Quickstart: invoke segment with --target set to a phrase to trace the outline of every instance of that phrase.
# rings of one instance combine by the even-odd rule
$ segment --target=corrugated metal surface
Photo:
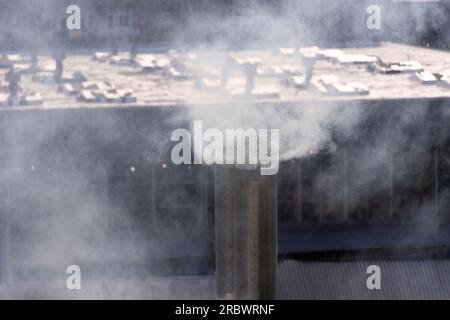
[[[281,262],[278,267],[278,299],[450,299],[450,260],[415,260],[393,261],[359,261],[337,262],[307,262],[295,260],[287,260]],[[368,290],[366,283],[369,276],[366,271],[369,265],[378,265],[381,269],[381,290]]]
[[[307,262],[295,260],[288,260],[278,263],[278,294],[277,299],[304,300],[319,299],[450,299],[450,260],[366,261],[331,262]],[[141,281],[83,281],[82,290],[66,290],[64,281],[59,283],[51,282],[18,283],[4,284],[0,286],[0,299],[112,299],[216,299],[215,276],[200,276],[198,277],[168,277],[154,278]],[[366,284],[368,276],[366,272],[368,265],[378,265],[381,269],[381,290],[368,290]]]

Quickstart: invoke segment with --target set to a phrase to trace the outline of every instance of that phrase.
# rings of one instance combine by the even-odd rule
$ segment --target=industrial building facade
[[[421,259],[448,259],[448,227],[449,145],[448,106],[450,95],[443,76],[430,84],[420,80],[416,60],[434,75],[449,69],[447,52],[394,44],[384,44],[378,47],[335,50],[309,48],[317,57],[310,87],[296,84],[297,69],[303,60],[284,52],[254,51],[226,52],[233,60],[261,58],[254,88],[275,85],[278,91],[252,91],[245,98],[207,87],[205,80],[217,80],[217,73],[205,68],[208,59],[192,62],[199,53],[187,54],[174,52],[140,53],[132,62],[124,52],[117,55],[102,53],[68,55],[62,84],[53,81],[51,57],[40,56],[40,71],[23,73],[21,97],[15,105],[4,98],[0,113],[0,145],[1,173],[0,196],[1,230],[0,260],[1,282],[5,288],[29,294],[26,286],[41,283],[59,285],[65,277],[65,268],[71,264],[81,265],[88,281],[133,281],[158,276],[203,276],[210,281],[216,270],[215,261],[216,165],[173,165],[171,158],[171,133],[178,128],[189,128],[193,119],[191,108],[199,106],[208,110],[239,110],[256,107],[265,112],[282,110],[294,117],[299,110],[331,108],[358,113],[358,119],[349,126],[326,126],[326,143],[318,144],[306,153],[281,161],[277,177],[278,251],[281,271],[291,258],[305,260],[292,268],[309,268],[308,261],[350,261],[402,260],[406,256]],[[203,72],[183,75],[180,61],[192,68],[192,64]],[[236,83],[243,85],[249,77],[238,64],[235,76],[242,76]],[[5,61],[20,66],[28,63],[15,57],[5,56]],[[327,83],[330,72],[345,83]],[[364,83],[368,88],[348,84],[355,79]],[[315,296],[294,293],[286,297]],[[372,61],[374,56],[392,64]],[[8,92],[7,84],[1,90]]]
[[[68,115],[61,116],[61,111],[29,111],[24,110],[16,112],[2,112],[3,128],[18,127],[14,122],[33,121],[34,133],[22,132],[5,133],[2,149],[9,151],[3,154],[1,211],[3,221],[8,221],[9,231],[2,223],[2,281],[45,277],[45,268],[38,272],[30,266],[30,251],[47,256],[50,247],[33,241],[40,233],[46,238],[53,234],[55,242],[61,236],[57,221],[69,227],[73,218],[73,231],[78,229],[93,232],[88,225],[81,224],[75,215],[96,212],[95,226],[101,226],[105,243],[120,234],[121,243],[141,245],[158,243],[164,254],[158,255],[149,247],[147,254],[137,255],[130,261],[115,261],[123,266],[140,265],[148,275],[193,274],[212,274],[214,270],[214,166],[187,165],[175,166],[167,155],[154,163],[156,150],[138,147],[143,142],[139,137],[145,129],[135,127],[119,133],[128,136],[120,145],[108,143],[101,133],[109,130],[94,121],[83,124],[89,118],[102,119],[96,116],[84,117],[83,112],[113,112],[109,110],[95,111],[65,111]],[[278,219],[281,239],[306,233],[312,237],[307,241],[281,240],[280,252],[287,256],[298,253],[340,251],[376,248],[386,232],[401,234],[410,227],[417,228],[421,221],[431,224],[425,229],[434,236],[420,238],[410,244],[395,240],[386,241],[382,247],[395,249],[399,245],[423,248],[446,245],[448,239],[438,235],[446,233],[448,222],[448,143],[445,139],[432,148],[408,155],[409,147],[396,145],[388,159],[393,159],[376,169],[380,180],[364,180],[357,175],[367,168],[353,161],[350,155],[356,156],[360,142],[370,138],[360,135],[355,141],[338,143],[333,152],[326,150],[312,150],[309,157],[282,162],[278,176]],[[156,118],[157,110],[117,112],[117,118],[131,121]],[[355,240],[349,245],[348,231],[377,230],[380,234],[369,242]],[[39,141],[39,130],[55,132],[55,141]],[[330,228],[340,235],[340,242],[326,243]],[[446,117],[436,116],[443,129],[438,135],[444,137],[447,133]],[[395,104],[388,107],[384,105],[375,108],[388,108],[384,116],[393,117],[392,108],[404,108]],[[445,110],[445,99],[425,108]],[[95,265],[96,257],[84,257],[80,252],[80,258],[100,269],[103,265]],[[83,231],[73,233],[75,250],[77,236],[87,236]],[[126,126],[121,121],[114,124],[120,128]],[[59,123],[52,130],[51,123]],[[82,150],[77,139],[83,141]],[[73,122],[73,127],[67,125],[68,121]]]

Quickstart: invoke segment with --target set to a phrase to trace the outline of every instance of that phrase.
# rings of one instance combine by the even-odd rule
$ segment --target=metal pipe
[[[439,210],[439,152],[438,147],[434,147],[433,154],[433,158],[434,162],[433,167],[433,178],[434,182],[433,191],[433,210],[435,215],[437,215]]]
[[[228,56],[227,55],[224,59],[224,60],[221,72],[221,88],[226,91],[226,87],[229,79],[229,74],[232,63],[231,58]]]
[[[252,166],[217,166],[215,173],[215,202],[216,275],[216,282],[217,298],[222,299],[276,299],[277,240],[277,176],[262,176],[258,167]]]
[[[0,271],[1,269],[0,278],[0,282],[4,284],[9,284],[12,280],[12,276],[11,241],[11,236],[8,215],[8,213],[4,212],[1,216],[0,225],[0,238],[1,244],[0,253],[1,251],[0,260]]]
[[[246,63],[244,66],[244,72],[246,80],[245,94],[250,97],[252,93],[254,88],[254,79],[256,75],[256,72],[257,68],[256,64],[250,63]]]
[[[56,66],[54,73],[54,81],[58,83],[62,81],[64,67],[63,63],[66,56],[64,49],[58,48],[54,50],[53,54],[53,58],[55,62]]]
[[[261,176],[258,168],[247,168],[234,168],[234,184],[235,226],[235,295],[237,299],[276,299],[277,245],[277,176]]]
[[[305,53],[301,53],[301,59],[305,69],[305,79],[304,83],[305,87],[309,86],[311,82],[313,75],[314,71],[314,67],[316,60],[316,54],[313,52],[303,52]]]
[[[20,89],[20,84],[21,76],[19,72],[15,70],[13,64],[5,75],[5,80],[10,83],[9,84],[9,95],[8,99],[9,105],[15,105],[18,101],[18,96]]]
[[[215,167],[215,250],[216,280],[216,285],[217,297],[220,299],[234,299],[234,282],[235,278],[234,269],[234,239],[234,188],[232,170],[231,166],[220,165]]]

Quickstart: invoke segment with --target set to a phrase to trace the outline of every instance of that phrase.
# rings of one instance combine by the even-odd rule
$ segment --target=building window
[[[132,27],[136,28],[139,27],[139,20],[137,16],[136,15],[132,15],[131,18],[131,23]]]
[[[130,18],[129,20],[129,15],[120,15],[119,18],[119,26],[123,27],[127,27],[129,26]]]
[[[108,26],[111,28],[115,27],[114,26],[114,17],[111,13],[109,16],[108,14]]]
[[[89,14],[88,19],[88,24],[91,28],[94,24],[94,18],[93,14]]]

